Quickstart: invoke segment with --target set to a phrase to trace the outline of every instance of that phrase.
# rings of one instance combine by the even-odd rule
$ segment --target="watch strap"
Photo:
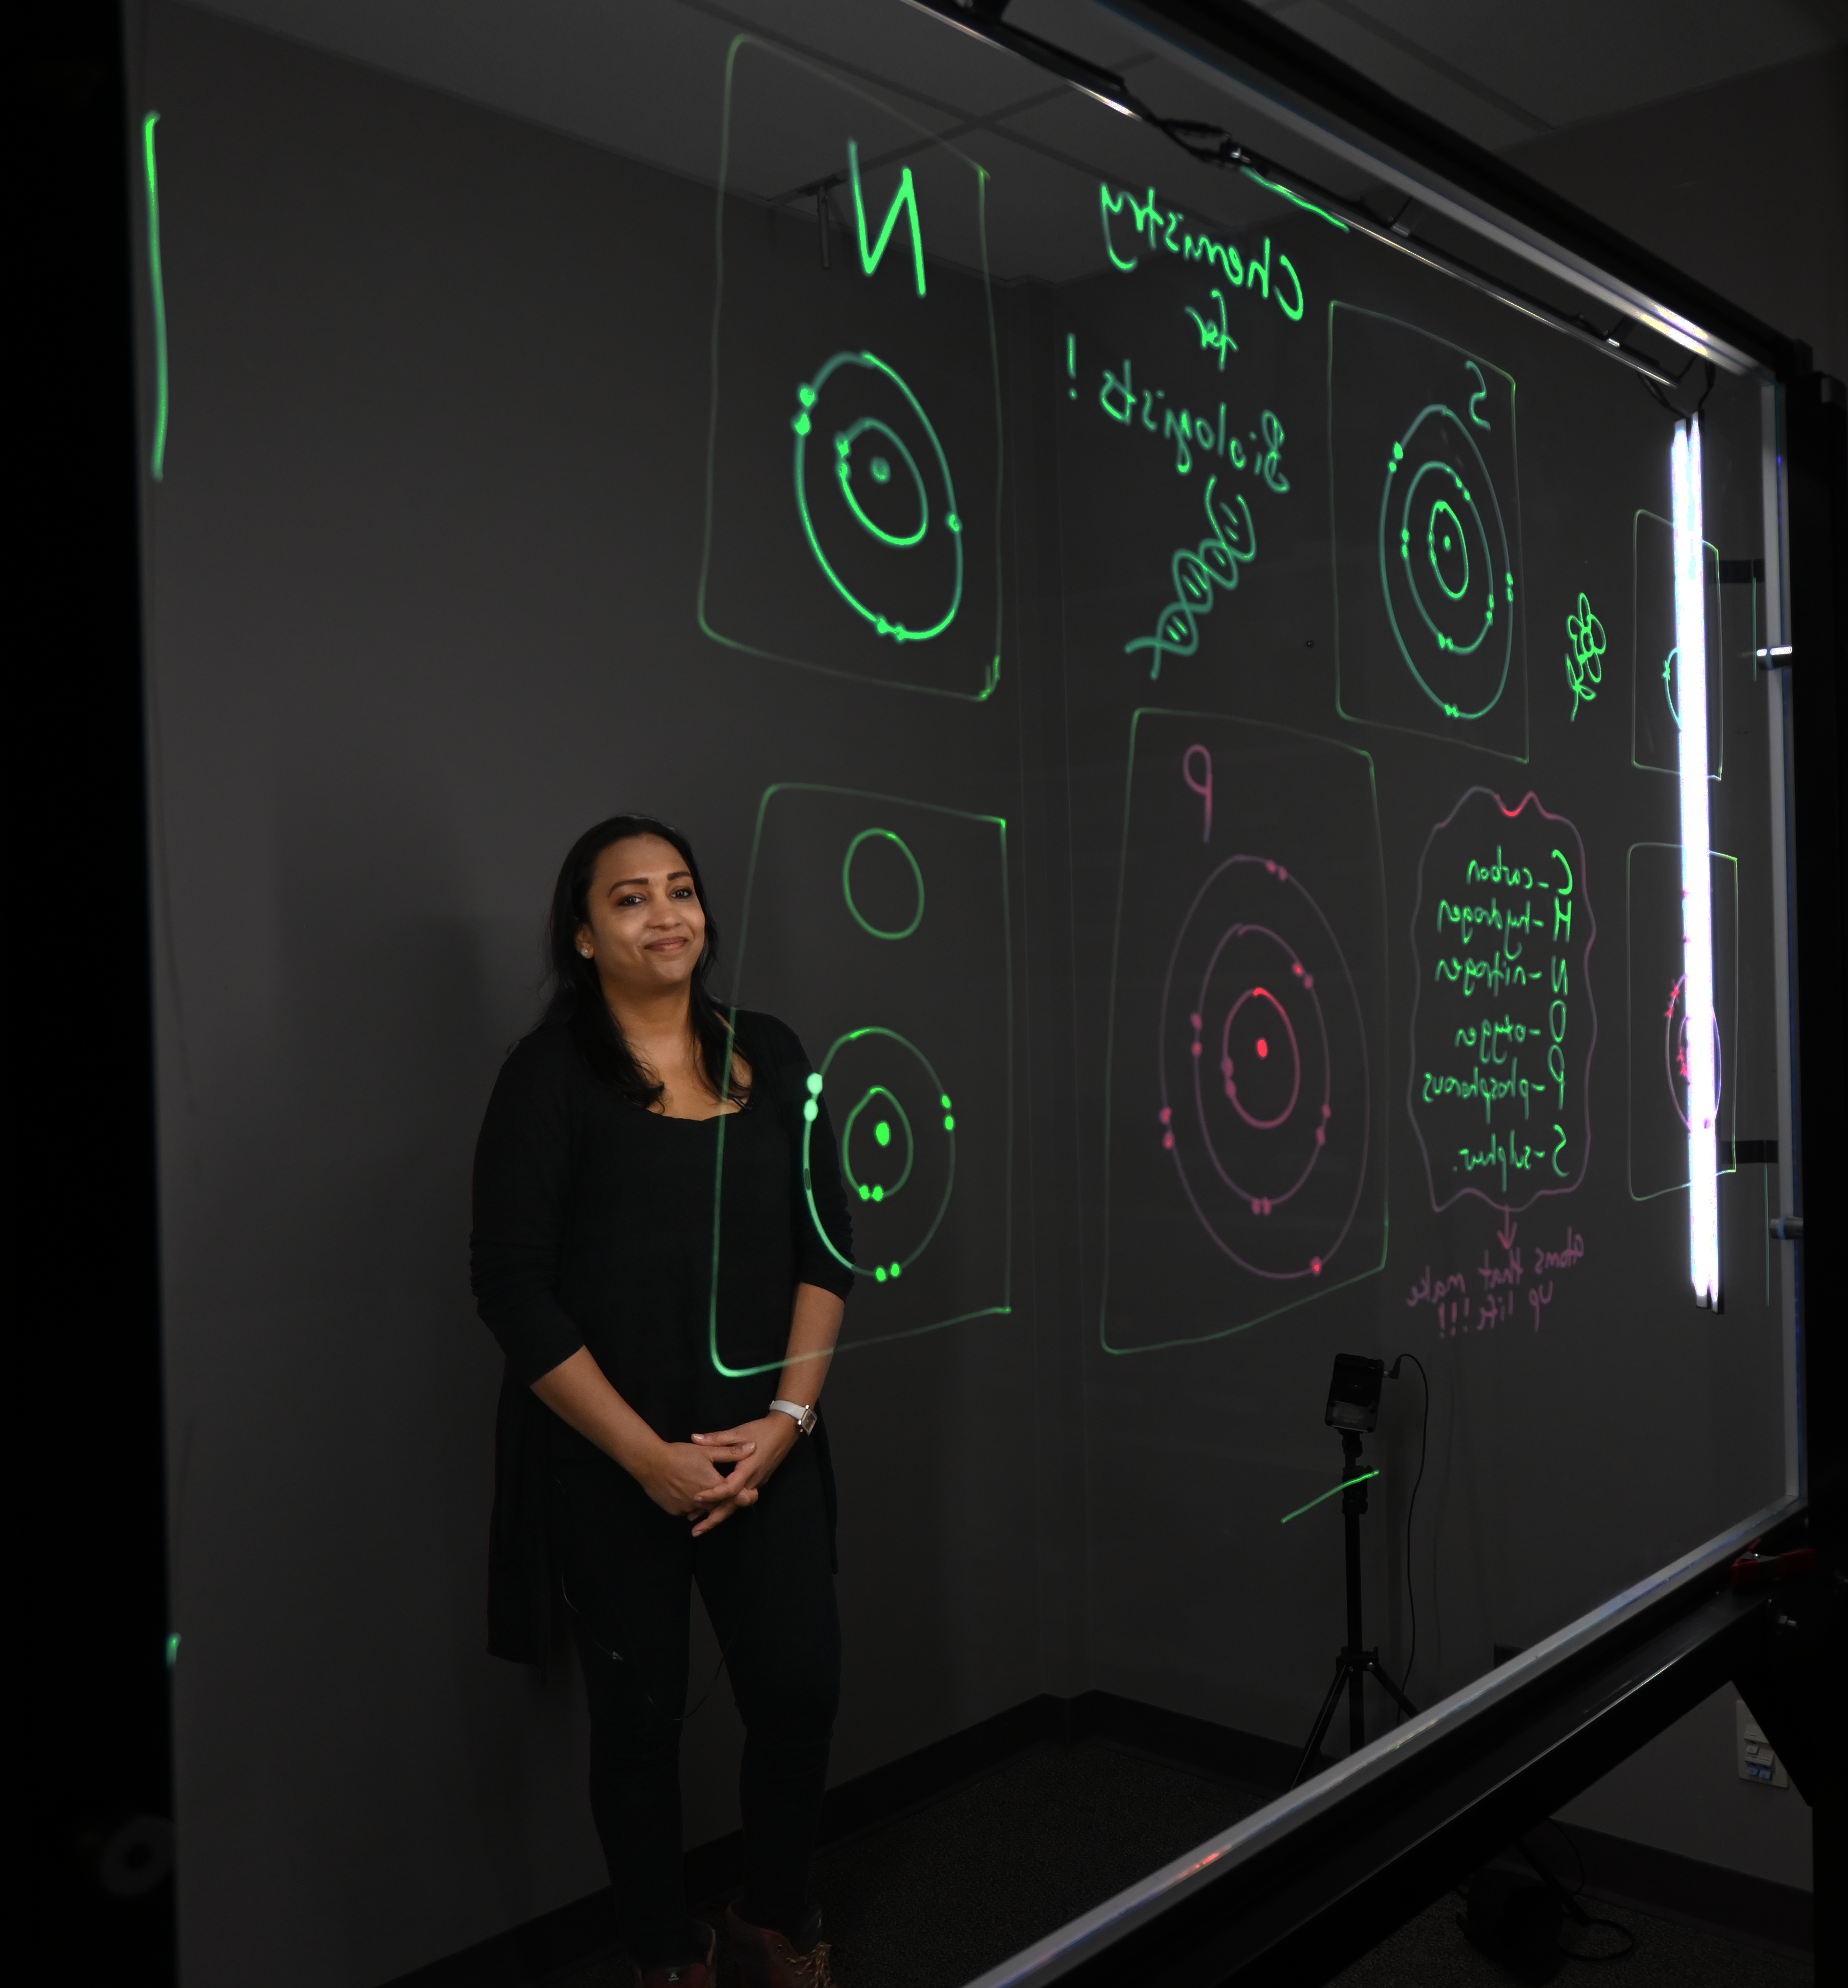
[[[795,1422],[800,1432],[805,1435],[811,1432],[818,1418],[814,1406],[776,1398],[769,1403],[769,1410],[785,1414]]]

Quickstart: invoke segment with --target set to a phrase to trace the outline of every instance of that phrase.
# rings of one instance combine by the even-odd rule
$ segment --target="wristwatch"
[[[807,1435],[813,1432],[818,1420],[816,1409],[812,1406],[779,1398],[772,1400],[769,1405],[769,1411],[782,1412],[796,1422],[800,1434]]]

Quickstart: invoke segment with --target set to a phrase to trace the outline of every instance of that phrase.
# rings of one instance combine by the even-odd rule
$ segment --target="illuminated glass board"
[[[676,823],[698,849],[723,941],[714,989],[728,1009],[770,1013],[802,1041],[813,1076],[792,1219],[816,1230],[811,1165],[824,1128],[838,1141],[853,1227],[844,1327],[824,1398],[848,1630],[841,1760],[876,1769],[1042,1694],[1094,1691],[1298,1745],[1344,1631],[1336,1488],[1362,1481],[1367,1641],[1428,1706],[1784,1496],[1797,1481],[1796,1286],[1789,1246],[1770,1239],[1792,1179],[1778,395],[1754,361],[1720,363],[1712,380],[1659,315],[1616,307],[1457,216],[1410,213],[1409,171],[1325,142],[1119,15],[1071,0],[1021,31],[1068,38],[1173,132],[898,0],[485,8],[427,28],[269,1],[241,9],[296,40],[158,0],[137,138],[141,326],[172,1449],[184,1465],[185,1787],[210,1786],[237,1824],[185,1817],[190,1925],[240,1924],[248,1897],[284,1899],[284,1925],[319,1923],[353,1860],[332,1830],[324,1863],[279,1879],[243,1819],[304,1789],[363,1787],[383,1820],[367,1864],[398,1898],[438,1864],[472,1874],[411,1951],[377,1938],[338,1964],[384,1980],[477,1938],[479,1898],[525,1898],[459,1796],[439,1814],[393,1777],[379,1730],[513,1786],[565,1714],[431,1708],[411,1651],[479,1642],[473,1577],[407,1593],[403,1564],[447,1566],[485,1495],[492,1378],[461,1276],[469,1161],[506,1047],[538,1015],[533,935],[573,837],[619,807]],[[721,1215],[735,1161],[722,1122],[714,1215],[688,1270],[705,1327],[689,1357],[744,1412],[772,1383],[729,1344],[712,1294],[742,1261]],[[1322,1417],[1337,1354],[1410,1365],[1384,1396],[1357,1472]],[[281,1652],[266,1624],[364,1620],[367,1673],[323,1694],[321,1652]],[[689,1723],[688,1840],[734,1827],[731,1763]],[[532,1912],[597,1878],[587,1832]],[[354,1371],[400,1376],[371,1420],[342,1391]],[[256,1712],[300,1736],[255,1760],[244,1743]]]

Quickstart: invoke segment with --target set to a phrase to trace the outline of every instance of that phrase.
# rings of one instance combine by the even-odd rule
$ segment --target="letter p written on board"
[[[1183,777],[1186,787],[1201,797],[1203,803],[1203,843],[1210,840],[1213,810],[1213,773],[1211,753],[1203,745],[1196,743],[1187,747],[1183,756]],[[1200,777],[1196,777],[1196,766],[1200,769]]]

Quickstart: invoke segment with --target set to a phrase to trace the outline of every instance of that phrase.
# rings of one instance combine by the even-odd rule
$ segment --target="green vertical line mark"
[[[161,246],[155,136],[159,112],[148,112],[144,119],[144,142],[147,189],[149,265],[156,354],[156,414],[151,457],[151,473],[154,482],[162,481],[168,418],[168,357]]]
[[[1334,1486],[1283,1517],[1280,1523],[1287,1523],[1339,1493],[1380,1475],[1379,1469],[1373,1469]]]

